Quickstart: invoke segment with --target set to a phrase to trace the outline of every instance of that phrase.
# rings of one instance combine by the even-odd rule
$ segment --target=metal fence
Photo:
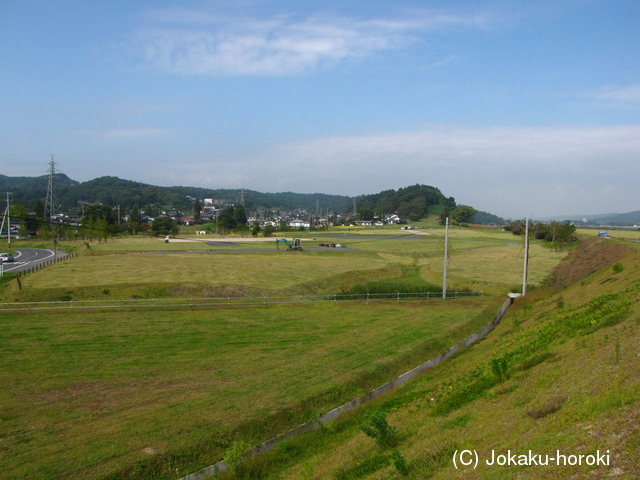
[[[78,300],[43,302],[26,302],[4,303],[0,304],[0,312],[59,310],[116,309],[121,308],[127,309],[140,308],[177,308],[251,306],[262,306],[286,304],[295,304],[348,301],[366,302],[379,301],[422,301],[443,299],[443,292],[401,293],[359,294],[339,294],[331,295],[291,296],[237,297],[191,298],[138,299],[108,300]],[[474,297],[483,297],[483,292],[447,292],[446,299],[454,299]]]
[[[16,277],[20,278],[34,272],[47,267],[54,264],[67,260],[74,257],[74,254],[63,254],[65,255],[55,254],[57,255],[53,258],[39,262],[22,270],[15,273]]]

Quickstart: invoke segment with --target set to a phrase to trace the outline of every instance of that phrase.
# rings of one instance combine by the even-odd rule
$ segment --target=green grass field
[[[508,291],[522,280],[522,248],[511,232],[451,228],[450,287],[484,291],[497,296],[471,300],[416,302],[329,303],[248,308],[221,308],[41,314],[1,314],[0,347],[0,469],[9,478],[176,478],[221,459],[225,451],[237,441],[255,444],[310,419],[389,380],[451,346],[492,319]],[[15,279],[3,282],[4,301],[35,301],[163,297],[326,294],[368,284],[441,285],[445,229],[432,227],[415,236],[395,229],[298,233],[288,233],[303,238],[304,252],[275,251],[275,238],[252,243],[228,236],[228,246],[132,237],[100,243],[59,245],[79,255],[21,278],[21,290]],[[556,252],[534,242],[531,250],[530,279],[538,284],[567,252]],[[318,243],[347,243],[348,249],[320,249]]]
[[[289,295],[337,293],[349,287],[383,279],[391,280],[403,275],[403,267],[418,267],[422,280],[437,285],[442,285],[443,268],[444,228],[421,229],[419,234],[408,233],[395,228],[380,235],[378,229],[368,230],[300,233],[305,250],[301,252],[276,251],[274,239],[254,241],[226,236],[222,245],[209,241],[172,241],[166,245],[161,239],[127,237],[103,243],[93,243],[88,249],[82,243],[77,246],[78,256],[71,261],[60,263],[22,279],[22,290],[15,284],[7,290],[6,299],[18,301],[43,301],[124,298],[157,298],[179,296],[185,297]],[[523,248],[520,244],[521,238],[499,230],[459,228],[450,228],[449,289],[481,291],[492,294],[503,294],[522,283]],[[549,271],[567,252],[557,252],[534,242],[531,247],[529,283],[533,286],[541,282]],[[321,243],[341,243],[347,243],[348,249],[317,247]]]
[[[352,254],[346,257],[338,252],[328,252],[321,254],[313,252],[301,254],[297,252],[269,252],[226,255],[222,254],[196,254],[186,253],[179,255],[143,254],[136,255],[82,256],[71,261],[58,264],[35,275],[25,277],[23,284],[24,293],[43,291],[53,288],[80,292],[84,288],[128,285],[163,284],[169,289],[175,285],[196,284],[209,287],[234,286],[243,287],[256,293],[273,292],[296,294],[304,290],[304,285],[310,285],[351,272],[361,272],[382,275],[389,262],[368,254]]]
[[[620,239],[638,241],[640,240],[640,232],[638,228],[626,227],[615,227],[611,228],[604,227],[600,228],[578,228],[578,232],[582,235],[589,236],[598,236],[600,232],[604,231],[608,233],[612,239]]]
[[[194,470],[220,458],[233,439],[240,438],[253,444],[314,417],[356,396],[443,349],[487,322],[495,308],[483,313],[490,300],[446,302],[386,304],[338,304],[188,311],[35,315],[3,316],[0,334],[0,395],[2,408],[0,468],[6,478],[96,478],[158,456],[197,450],[201,458],[153,463],[153,478],[175,478],[173,468]]]
[[[639,478],[640,364],[636,355],[640,335],[640,269],[638,265],[638,249],[628,249],[621,259],[607,240],[584,247],[575,258],[576,266],[568,261],[563,268],[580,269],[588,258],[596,260],[590,274],[573,284],[556,290],[540,289],[516,301],[503,321],[489,337],[403,388],[328,426],[322,431],[308,434],[280,445],[274,452],[239,467],[234,475],[225,478],[247,479],[252,478],[299,480],[370,479],[382,480],[467,478],[472,479]],[[529,451],[543,456],[574,455],[575,463],[539,465],[487,465],[492,455],[528,455]],[[393,446],[380,447],[361,430],[371,412],[383,412],[390,426],[397,431]],[[462,450],[476,451],[479,457],[478,468],[453,463],[454,453]],[[599,451],[608,454],[607,464],[587,463],[585,459]],[[583,463],[577,464],[578,455],[583,455]]]

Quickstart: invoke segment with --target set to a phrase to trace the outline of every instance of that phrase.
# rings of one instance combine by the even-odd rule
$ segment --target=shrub
[[[404,476],[408,475],[410,469],[408,463],[402,455],[397,449],[394,449],[391,455],[395,467],[398,472],[399,473]]]
[[[493,373],[500,382],[505,381],[508,377],[508,360],[504,357],[499,358],[494,358],[490,360],[491,368]]]
[[[251,447],[249,444],[243,441],[235,441],[225,452],[224,456],[224,460],[227,466],[231,472],[235,472],[237,468],[240,464],[244,458],[246,454]]]
[[[362,425],[359,427],[364,433],[375,441],[377,445],[384,448],[394,446],[397,442],[397,430],[389,425],[386,418],[386,414],[380,411],[374,411],[369,417],[368,424]]]

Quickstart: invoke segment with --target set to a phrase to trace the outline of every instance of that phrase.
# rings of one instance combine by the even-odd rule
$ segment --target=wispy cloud
[[[280,175],[265,171],[265,178],[277,178],[279,189],[303,188],[307,191],[317,191],[320,184],[326,186],[323,191],[355,195],[420,183],[436,186],[459,201],[506,216],[542,215],[546,213],[600,212],[600,204],[618,205],[620,209],[640,203],[636,185],[640,170],[640,125],[609,127],[488,127],[480,128],[441,126],[418,131],[389,134],[318,138],[274,146],[262,164],[275,165],[267,159],[289,158],[297,166],[306,166],[310,173],[307,185],[287,185],[285,171]]]
[[[333,193],[354,196],[420,183],[439,187],[446,196],[454,196],[458,202],[507,217],[544,216],[555,214],[581,214],[631,211],[640,203],[636,179],[640,177],[640,124],[608,127],[494,127],[436,126],[416,131],[371,135],[320,137],[273,145],[262,154],[193,161],[188,172],[172,172],[174,183],[192,184],[197,177],[201,186],[222,185],[232,188],[241,186],[260,191],[284,191]],[[292,176],[293,171],[305,171],[304,177]]]
[[[345,156],[354,161],[367,161],[371,159],[395,158],[420,161],[451,166],[466,165],[474,161],[487,163],[508,169],[515,164],[521,165],[527,161],[558,168],[558,159],[567,162],[598,160],[605,158],[640,154],[640,125],[610,127],[485,127],[481,128],[461,127],[435,127],[418,131],[358,136],[339,136],[299,141],[279,146],[277,155],[300,159],[318,160],[340,163]]]
[[[597,100],[620,105],[632,105],[636,106],[640,105],[640,85],[629,85],[631,86],[606,87],[592,94]]]
[[[224,76],[229,75],[291,75],[315,69],[324,64],[349,59],[366,57],[378,52],[403,48],[414,43],[421,34],[428,31],[457,28],[472,29],[485,28],[495,20],[486,14],[457,14],[429,11],[409,17],[365,19],[319,15],[306,16],[282,15],[260,18],[218,16],[211,13],[188,10],[173,10],[155,13],[152,25],[139,30],[132,35],[131,49],[143,64],[168,72],[190,75]]]
[[[163,128],[130,128],[126,129],[117,129],[107,130],[102,133],[103,136],[113,138],[122,138],[143,137],[163,135],[167,133],[167,129]]]

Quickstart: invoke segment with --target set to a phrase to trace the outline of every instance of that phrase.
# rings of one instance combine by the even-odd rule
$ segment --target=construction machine
[[[287,251],[294,250],[302,250],[301,241],[299,238],[295,238],[290,241],[286,239],[282,238],[280,239],[276,239],[276,246],[277,250],[280,250],[280,243],[284,243],[287,247]]]

